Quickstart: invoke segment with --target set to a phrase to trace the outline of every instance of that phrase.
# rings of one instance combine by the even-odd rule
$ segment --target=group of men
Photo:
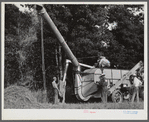
[[[99,86],[99,88],[101,91],[101,97],[103,102],[107,102],[107,93],[108,89],[107,87],[108,83],[106,82],[105,75],[103,71],[105,67],[110,67],[110,61],[103,56],[100,56],[98,59],[96,65],[95,63],[95,67],[97,67],[101,69],[101,72],[100,81],[96,81],[95,83]],[[133,103],[136,96],[137,102],[139,102],[139,86],[143,85],[142,84],[142,83],[138,75],[139,74],[133,74],[132,77],[131,84],[131,88],[133,88],[133,94],[131,99],[131,103],[132,101]],[[56,79],[54,79],[54,81],[52,83],[53,87],[59,91],[59,95],[60,96],[62,96],[62,94],[60,94],[61,93],[57,87],[57,84],[55,83]]]
[[[97,61],[97,62],[94,67],[97,67],[101,69],[101,74],[99,83],[98,81],[95,81],[95,82],[98,86],[101,91],[101,97],[103,102],[107,102],[107,86],[108,84],[105,79],[105,75],[103,71],[105,67],[110,67],[110,62],[107,58],[106,60],[106,57],[102,56],[100,56]]]
[[[101,77],[100,85],[102,92],[101,91],[102,97],[103,102],[107,102],[107,93],[106,95],[107,88],[107,84],[105,78],[104,79],[105,74],[103,72],[103,68],[108,67],[110,67],[110,61],[103,56],[100,56],[98,60],[97,59],[97,64],[94,66],[97,67],[101,68],[101,71],[102,73],[100,77]],[[132,77],[131,87],[133,90],[133,94],[131,100],[131,102],[134,102],[136,96],[137,102],[139,102],[139,88],[142,84],[141,79],[138,78],[140,77],[136,74],[133,74]],[[94,82],[98,85],[100,84],[98,82]]]

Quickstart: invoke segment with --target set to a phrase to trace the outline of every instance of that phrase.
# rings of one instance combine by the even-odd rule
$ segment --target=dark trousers
[[[101,94],[102,102],[107,103],[107,82],[103,82],[102,86],[101,90],[102,88]]]

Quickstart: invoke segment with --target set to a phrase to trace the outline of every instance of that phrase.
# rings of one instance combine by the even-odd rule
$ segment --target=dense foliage
[[[131,69],[137,62],[144,59],[144,16],[143,12],[139,14],[135,14],[136,11],[143,11],[143,6],[139,5],[84,5],[61,5],[56,4],[54,5],[50,5],[46,4],[44,6],[57,27],[63,36],[72,51],[79,61],[79,62],[91,65],[94,65],[99,55],[103,55],[107,57],[111,62],[111,68]],[[42,70],[41,47],[41,32],[40,25],[41,17],[37,13],[34,5],[27,5],[23,7],[29,7],[29,11],[19,12],[19,8],[14,5],[10,4],[6,4],[5,7],[5,87],[15,83],[22,83],[28,81],[31,89],[42,89],[43,85]],[[57,71],[55,55],[55,48],[57,48],[58,44],[56,37],[54,36],[49,27],[45,21],[43,21],[44,46],[45,58],[46,73],[47,87],[51,88],[52,77],[57,75]],[[67,56],[63,51],[63,63],[67,57]],[[67,78],[70,82],[71,76]],[[110,27],[114,22],[115,26]],[[68,75],[71,75],[70,71]]]

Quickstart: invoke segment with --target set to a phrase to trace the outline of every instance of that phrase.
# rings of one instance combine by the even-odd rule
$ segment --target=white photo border
[[[148,115],[148,109],[147,111],[148,105],[148,93],[147,91],[148,87],[148,83],[144,81],[144,92],[145,90],[144,97],[144,109],[138,110],[124,109],[126,110],[120,109],[112,109],[106,110],[100,109],[102,110],[92,109],[4,109],[4,53],[5,55],[4,49],[5,45],[4,40],[4,33],[5,27],[4,29],[5,22],[4,20],[5,4],[13,4],[16,2],[2,2],[1,5],[1,53],[1,79],[2,87],[1,91],[2,99],[2,120],[146,120]],[[144,59],[145,77],[145,81],[148,81],[148,46],[148,26],[147,22],[148,22],[147,14],[148,6],[147,2],[119,2],[115,2],[111,1],[113,2],[36,2],[36,4],[84,4],[118,4],[116,5],[125,4],[143,4],[144,6],[144,32]],[[35,2],[17,2],[17,4],[21,3],[22,4],[35,4]],[[138,114],[128,114],[124,113],[127,111],[135,112]],[[84,113],[84,110],[93,111],[95,112],[93,113]]]

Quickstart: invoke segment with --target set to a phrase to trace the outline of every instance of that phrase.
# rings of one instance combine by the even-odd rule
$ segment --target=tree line
[[[141,60],[144,61],[144,20],[143,5],[92,5],[81,5],[73,4],[75,5],[49,4],[43,5],[63,36],[68,45],[78,60],[79,62],[90,65],[94,65],[96,62],[99,55],[103,55],[109,59],[111,63],[111,68],[124,69],[130,69],[137,63]],[[21,5],[25,7],[28,7],[29,11],[20,11],[19,8],[12,4],[6,4],[5,7],[5,81],[4,85],[7,87],[12,84],[18,83],[23,83],[27,82],[30,88],[33,90],[43,89],[42,65],[41,46],[41,18],[35,9],[35,5]],[[51,31],[49,27],[45,21],[43,21],[43,33],[45,61],[46,72],[47,88],[51,88],[52,77],[59,75],[59,68],[56,63],[56,57],[55,59],[56,52],[59,48],[59,44],[56,38]],[[62,49],[62,68],[64,67],[67,56]],[[68,74],[68,85],[72,84],[70,71]],[[113,24],[115,26],[110,26]]]

